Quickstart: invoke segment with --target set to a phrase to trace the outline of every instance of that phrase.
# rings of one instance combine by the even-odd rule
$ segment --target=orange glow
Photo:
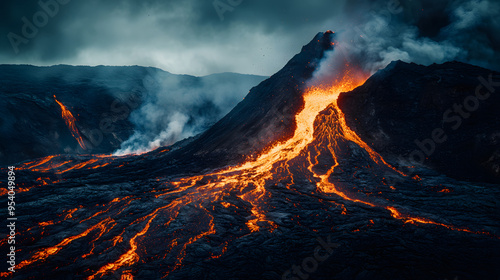
[[[101,168],[110,164],[109,161],[108,163],[103,163],[105,164],[96,165],[89,168],[93,169],[96,169]]]
[[[76,125],[76,121],[73,115],[62,103],[57,100],[55,95],[54,94],[54,98],[57,103],[60,107],[62,111],[62,116],[72,135],[78,142],[81,148],[85,150],[86,150],[86,147],[84,142]]]
[[[79,209],[77,208],[75,208],[70,210],[69,210],[64,219],[74,218],[73,217],[72,215]]]
[[[207,212],[211,219],[209,223],[209,230],[203,232],[193,237],[192,237],[184,244],[180,254],[177,258],[177,262],[173,269],[169,272],[171,272],[177,269],[181,266],[186,253],[186,250],[187,246],[195,242],[205,236],[210,235],[215,233],[213,218],[209,212],[205,210]]]
[[[53,225],[55,223],[53,221],[49,221],[47,222],[43,222],[39,223],[39,226],[44,227],[49,225]]]
[[[232,204],[222,201],[221,204],[222,205],[226,208],[229,208],[231,205]]]
[[[94,279],[97,275],[106,273],[110,271],[115,271],[120,268],[124,266],[128,266],[135,263],[139,260],[139,256],[136,252],[138,245],[136,239],[145,234],[149,229],[151,223],[156,216],[158,211],[164,208],[166,207],[158,209],[151,214],[145,217],[147,218],[150,217],[144,228],[138,233],[131,238],[129,243],[130,243],[131,248],[116,261],[108,264],[100,268],[96,273],[92,275],[88,278],[89,280]]]
[[[53,169],[58,169],[56,168],[62,167],[62,166],[72,162],[73,161],[68,160],[67,161],[61,162],[57,164],[53,165],[51,164],[48,166],[43,168],[31,169],[32,171],[43,172],[48,172]]]
[[[409,215],[405,215],[401,214],[398,210],[393,207],[387,206],[388,207],[384,207],[391,212],[391,216],[395,217],[394,218],[403,220],[406,223],[410,223],[414,224],[418,223],[425,224],[431,224],[441,226],[447,228],[451,230],[467,232],[477,234],[482,234],[489,235],[491,234],[487,232],[483,232],[473,231],[469,229],[465,228],[459,228],[452,225],[449,225],[432,221],[432,220],[425,218],[417,217],[413,217]]]
[[[121,275],[121,276],[120,280],[133,280],[134,278],[132,274],[130,272],[126,271]]]
[[[98,159],[93,159],[86,161],[75,165],[71,167],[64,169],[60,171],[56,172],[56,174],[61,174],[69,171],[75,169],[80,169],[90,164],[92,164],[98,161]]]
[[[51,247],[41,250],[36,253],[29,259],[22,262],[15,268],[20,269],[31,264],[35,262],[42,261],[46,260],[50,256],[58,253],[62,248],[70,243],[75,240],[87,236],[91,232],[97,229],[104,230],[107,225],[111,222],[111,218],[106,218],[106,219],[93,226],[89,228],[83,232],[77,235],[66,238],[55,246]]]
[[[366,77],[357,79],[358,73],[352,73],[349,69],[338,80],[337,86],[329,91],[323,91],[318,88],[314,88],[307,91],[304,95],[304,108],[295,116],[296,128],[292,137],[284,142],[279,142],[260,155],[254,160],[248,161],[236,167],[230,167],[221,171],[203,176],[198,176],[182,179],[177,183],[189,187],[195,186],[202,178],[209,177],[216,177],[213,181],[198,188],[202,189],[210,190],[212,195],[219,198],[222,191],[232,186],[235,190],[239,190],[243,193],[239,197],[252,205],[251,211],[252,215],[248,220],[246,224],[250,231],[254,232],[259,230],[262,224],[266,223],[271,231],[278,227],[273,222],[268,220],[262,206],[265,205],[264,200],[269,195],[265,188],[265,184],[275,175],[275,167],[280,166],[287,168],[289,161],[297,157],[314,139],[314,121],[317,115],[329,105],[336,100],[341,91],[348,91],[363,83]],[[329,186],[327,179],[331,173],[322,175],[322,186]],[[244,193],[243,190],[248,186],[253,186],[253,189]]]
[[[339,140],[344,139],[355,143],[366,151],[371,159],[377,164],[389,168],[403,176],[408,176],[390,165],[376,152],[370,147],[352,130],[347,125],[346,120],[344,115],[338,106],[337,101],[340,91],[338,88],[338,84],[334,84],[331,88],[312,88],[311,91],[318,92],[313,95],[324,96],[329,96],[329,100],[331,100],[332,108],[331,112],[325,118],[322,122],[330,122],[333,124],[323,126],[326,130],[319,130],[316,137],[323,137],[327,138],[328,148],[335,162],[335,164],[324,174],[320,174],[314,171],[314,166],[313,161],[310,157],[308,170],[312,172],[315,177],[321,179],[317,184],[317,188],[324,193],[333,193],[349,201],[364,204],[373,207],[382,207],[390,211],[393,218],[402,220],[406,223],[421,224],[432,224],[448,228],[448,229],[473,233],[481,233],[472,231],[468,229],[458,228],[454,226],[435,222],[427,218],[415,217],[407,215],[402,215],[396,208],[388,206],[383,206],[364,200],[353,197],[338,189],[333,183],[329,182],[329,178],[339,164],[336,158],[336,150]],[[347,79],[347,84],[360,84],[360,82],[356,83],[351,80]],[[339,127],[334,131],[332,130],[338,121]],[[420,180],[419,176],[415,176],[413,180]],[[341,86],[342,92],[346,86]],[[316,156],[314,162],[318,162]]]
[[[19,169],[33,169],[33,168],[46,163],[53,159],[56,156],[52,155],[54,156],[48,156],[43,158],[39,160],[32,161],[27,163],[25,163],[18,168]]]

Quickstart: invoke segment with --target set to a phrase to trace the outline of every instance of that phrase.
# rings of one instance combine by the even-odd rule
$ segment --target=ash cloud
[[[335,36],[337,54],[328,56],[316,76],[320,77],[333,69],[327,65],[336,65],[332,60],[342,56],[345,61],[361,67],[368,73],[372,73],[388,65],[391,61],[398,60],[426,65],[454,60],[460,61],[499,71],[500,59],[499,53],[500,47],[498,36],[500,29],[499,22],[496,17],[497,12],[500,8],[500,2],[491,0],[450,1],[445,2],[389,0],[373,2],[355,10],[342,19],[334,20],[331,24],[340,28]],[[348,20],[353,17],[357,20]]]

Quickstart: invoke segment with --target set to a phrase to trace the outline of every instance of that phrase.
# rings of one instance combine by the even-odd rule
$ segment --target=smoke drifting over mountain
[[[265,78],[260,76],[245,76],[228,73],[216,74],[204,77],[184,76],[172,75],[164,72],[160,72],[153,76],[148,76],[143,82],[146,93],[146,99],[141,107],[131,113],[130,120],[135,124],[135,132],[129,139],[122,143],[121,148],[114,153],[118,155],[147,152],[162,146],[169,145],[203,131],[218,120],[233,108],[248,93],[249,89]]]

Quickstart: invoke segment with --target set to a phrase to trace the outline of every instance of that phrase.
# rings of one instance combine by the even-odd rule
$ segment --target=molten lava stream
[[[329,141],[328,148],[336,163],[324,174],[320,174],[314,171],[314,166],[310,157],[308,169],[318,180],[317,189],[325,193],[334,193],[346,200],[374,207],[378,205],[369,201],[354,198],[339,190],[328,179],[338,165],[335,149],[340,138],[344,140],[353,142],[366,151],[371,159],[377,164],[383,167],[388,168],[404,176],[404,174],[390,165],[377,153],[373,150],[353,131],[347,126],[345,118],[337,104],[338,95],[342,92],[350,91],[364,82],[367,78],[354,72],[347,64],[345,71],[334,81],[330,87],[325,86],[311,87],[304,95],[304,107],[296,116],[296,129],[293,136],[286,141],[276,144],[253,161],[248,161],[236,167],[231,167],[215,173],[181,179],[177,184],[185,186],[194,186],[203,178],[209,176],[217,179],[213,182],[198,187],[220,192],[224,189],[232,188],[241,191],[240,198],[252,204],[252,213],[254,217],[246,223],[251,232],[259,230],[258,222],[268,222],[275,229],[273,222],[266,219],[265,211],[262,209],[263,199],[270,195],[266,192],[265,185],[275,174],[276,167],[286,165],[293,159],[299,156],[301,152],[315,140],[314,133],[314,121],[320,112],[331,104],[338,117],[339,126],[338,131],[328,133]],[[411,221],[423,223],[431,223],[428,219],[414,217]],[[397,215],[391,215],[399,219],[408,220],[409,216]],[[247,186],[253,186],[252,190],[244,192]],[[389,209],[389,207],[377,206]],[[441,224],[432,222],[437,225]]]
[[[35,167],[42,165],[50,161],[57,156],[53,155],[52,156],[48,156],[41,159],[28,162],[23,164],[17,168],[15,169],[21,170],[30,169],[30,170],[34,168]]]
[[[57,100],[55,95],[54,94],[54,99],[56,102],[60,107],[62,112],[62,116],[72,135],[78,142],[81,148],[85,150],[86,150],[86,147],[84,142],[76,125],[76,121],[73,115],[62,103]]]
[[[230,188],[241,191],[240,198],[248,202],[252,205],[252,211],[253,218],[249,219],[247,223],[248,228],[252,231],[258,231],[260,227],[258,222],[267,222],[273,230],[277,226],[271,221],[267,220],[265,212],[262,208],[264,198],[269,196],[265,188],[266,182],[273,178],[276,168],[284,163],[285,165],[291,160],[297,157],[314,139],[314,121],[317,115],[329,105],[336,100],[340,92],[351,90],[362,83],[364,79],[352,78],[354,77],[348,68],[343,75],[337,79],[336,87],[329,91],[322,91],[315,88],[307,91],[304,95],[304,108],[295,116],[296,128],[292,137],[286,141],[278,143],[263,153],[255,160],[246,162],[237,167],[231,167],[215,173],[205,175],[208,176],[215,176],[217,181],[213,183],[207,184],[203,187],[213,189],[226,189]],[[181,179],[183,183],[189,182],[193,185],[205,176],[196,176],[196,177]],[[253,186],[253,190],[244,191],[249,186]]]
[[[170,217],[168,221],[162,225],[162,228],[168,228],[171,222],[175,220],[181,211],[181,208],[189,204],[201,205],[201,201],[197,200],[197,190],[193,190],[191,193],[187,193],[165,205],[156,209],[151,213],[136,220],[131,224],[138,224],[147,221],[141,231],[135,234],[129,241],[130,249],[119,257],[116,261],[106,264],[88,278],[90,280],[100,276],[115,272],[125,267],[129,267],[138,262],[140,258],[139,253],[139,245],[142,243],[140,238],[146,235],[150,230],[154,221],[158,216],[165,217]],[[173,253],[176,257],[176,262],[172,269],[169,272],[169,273],[179,268],[182,264],[183,259],[186,253],[187,246],[195,242],[205,236],[215,233],[213,217],[207,210],[203,208],[204,212],[210,217],[207,231],[203,230],[198,234],[190,238],[184,243],[180,245],[181,247],[178,253]],[[171,250],[178,245],[175,240],[182,237],[178,237],[171,242],[170,250],[167,254],[172,253]],[[174,232],[173,237],[178,235]],[[163,245],[166,240],[162,240]]]
[[[309,165],[308,169],[319,181],[317,184],[317,189],[324,193],[333,193],[348,201],[364,204],[373,207],[379,207],[387,209],[393,218],[402,220],[406,223],[421,224],[431,224],[444,227],[453,230],[479,234],[491,235],[490,233],[482,231],[482,232],[473,231],[466,228],[462,228],[433,221],[427,218],[402,214],[396,207],[382,205],[362,199],[356,198],[341,191],[334,184],[329,181],[330,176],[339,165],[336,154],[339,149],[338,144],[341,141],[349,141],[353,142],[366,151],[373,162],[382,167],[389,168],[403,176],[408,176],[390,165],[382,158],[382,156],[369,147],[355,132],[348,127],[344,116],[337,103],[339,92],[336,85],[329,89],[317,88],[313,88],[312,91],[319,91],[314,95],[323,96],[328,95],[333,100],[331,106],[329,115],[321,121],[328,122],[328,125],[321,126],[320,130],[316,132],[316,137],[321,138],[326,141],[328,149],[335,162],[324,175],[315,171],[313,162],[311,153],[309,153]],[[318,163],[319,152],[315,146],[316,155],[314,158],[314,163]],[[337,129],[331,132],[332,127]]]
[[[80,169],[86,166],[94,163],[98,161],[98,159],[90,159],[90,160],[82,162],[71,167],[58,171],[54,172],[57,174],[61,174],[69,171],[72,170],[76,169]]]

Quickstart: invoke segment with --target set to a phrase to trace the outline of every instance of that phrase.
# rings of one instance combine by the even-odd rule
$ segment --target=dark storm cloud
[[[248,73],[271,74],[282,66],[297,51],[318,32],[325,28],[318,26],[342,7],[333,1],[312,1],[306,4],[302,1],[244,1],[232,11],[225,12],[222,22],[212,1],[160,1],[99,1],[93,0],[83,1],[73,0],[65,5],[60,5],[60,10],[28,43],[19,45],[19,53],[15,54],[7,36],[9,32],[22,36],[22,16],[32,21],[33,15],[41,9],[37,1],[17,2],[12,1],[2,2],[1,9],[2,14],[0,54],[3,63],[24,63],[47,64],[67,63],[72,64],[134,64],[158,66],[166,70],[178,73],[205,74],[214,72],[231,71]]]
[[[8,37],[9,32],[22,36],[23,17],[31,21],[36,13],[42,9],[37,1],[0,1],[0,35],[0,63],[69,64],[141,65],[158,67],[175,73],[204,74],[228,71],[269,75],[278,70],[318,32],[329,29],[350,34],[361,57],[381,65],[389,58],[415,58],[425,63],[434,59],[457,59],[495,68],[499,63],[498,19],[494,12],[498,10],[498,1],[476,0],[435,1],[387,0],[368,1],[314,0],[310,1],[218,0],[188,0],[182,1],[148,0],[139,1],[125,0],[116,1],[72,0],[65,5],[59,4],[59,11],[26,43],[19,43],[19,54],[15,53]],[[401,12],[389,18],[382,16],[389,5],[401,6]],[[370,35],[379,39],[371,41],[367,40],[359,42],[359,30],[373,30]],[[236,4],[220,16],[213,3]],[[448,49],[448,53],[441,58],[431,54],[441,45]],[[51,0],[41,0],[47,4]],[[379,29],[382,21],[387,21]]]

